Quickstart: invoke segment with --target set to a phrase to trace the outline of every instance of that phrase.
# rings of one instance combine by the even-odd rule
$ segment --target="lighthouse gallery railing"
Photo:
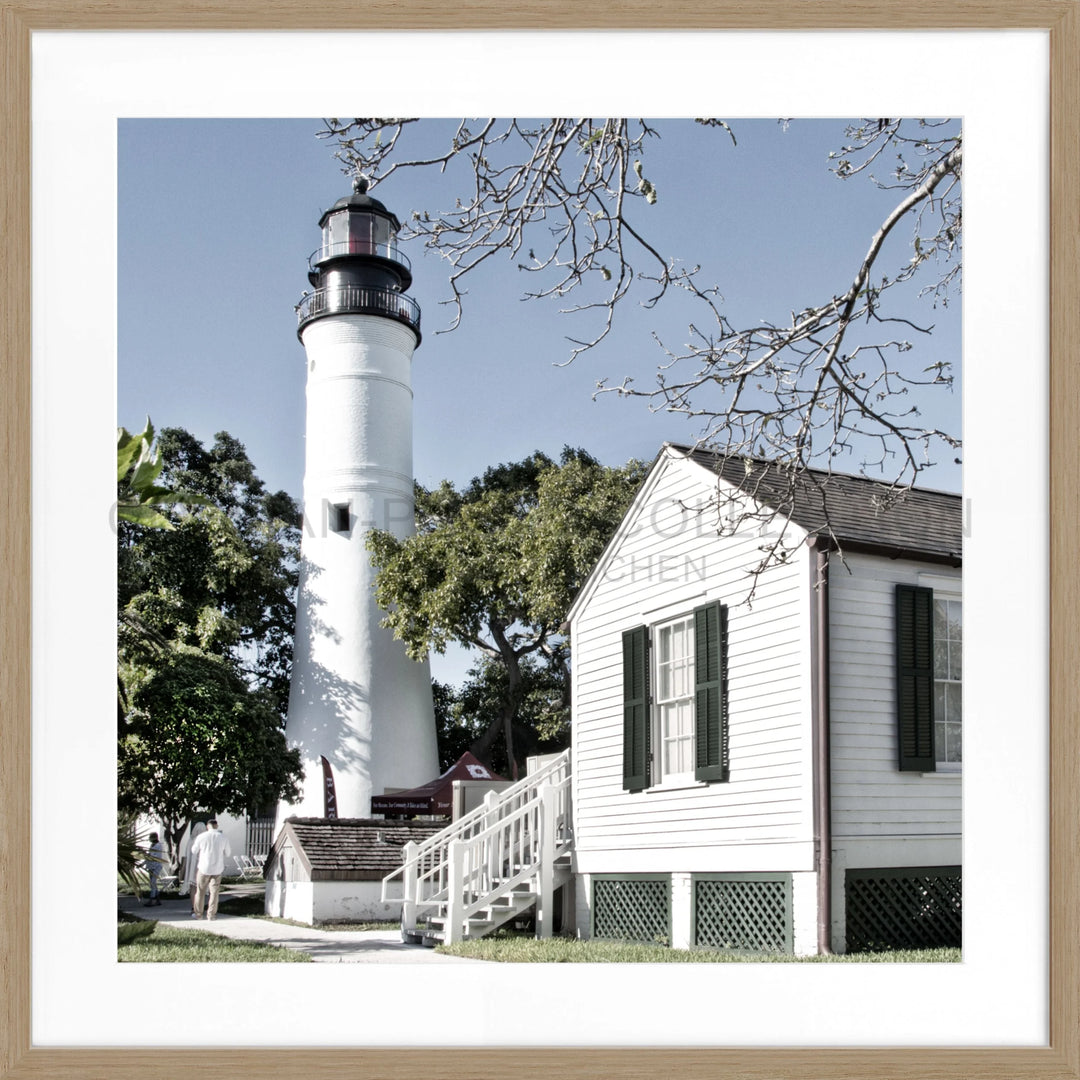
[[[341,284],[318,289],[302,298],[297,306],[298,328],[302,328],[308,321],[321,316],[332,314],[372,314],[394,318],[419,331],[420,321],[420,309],[418,303],[410,296],[387,287],[365,285]]]

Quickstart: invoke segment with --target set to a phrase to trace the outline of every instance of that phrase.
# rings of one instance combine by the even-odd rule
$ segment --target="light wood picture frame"
[[[0,94],[0,238],[0,447],[7,512],[0,533],[0,1080],[77,1076],[105,1080],[181,1071],[208,1078],[366,1077],[485,1080],[528,1072],[552,1077],[729,1077],[795,1080],[832,1077],[1080,1080],[1080,683],[1074,672],[1080,653],[1078,530],[1080,471],[1080,265],[1080,11],[1077,0],[987,0],[942,4],[919,0],[715,0],[667,0],[662,4],[604,2],[584,9],[565,0],[543,1],[521,10],[484,0],[437,6],[417,0],[372,0],[362,6],[331,0],[317,6],[272,0],[240,0],[216,5],[187,0],[0,0],[3,90]],[[737,29],[824,30],[1031,29],[1049,31],[1051,88],[1050,227],[1050,628],[1049,1045],[1045,1047],[656,1048],[442,1049],[273,1048],[269,1049],[40,1048],[31,1043],[31,457],[31,63],[31,37],[37,30],[381,30],[567,29]]]

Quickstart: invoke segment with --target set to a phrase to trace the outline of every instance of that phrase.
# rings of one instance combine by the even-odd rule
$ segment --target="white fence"
[[[269,853],[273,838],[275,819],[269,816],[268,818],[248,818],[246,822],[245,847],[245,853],[254,860],[258,862],[264,861]]]

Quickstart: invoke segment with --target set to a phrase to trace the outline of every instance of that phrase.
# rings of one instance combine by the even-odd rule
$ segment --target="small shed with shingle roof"
[[[380,819],[289,818],[284,822],[265,864],[267,914],[310,924],[333,921],[395,920],[400,917],[400,901],[381,901],[381,879],[402,864],[404,847],[409,841],[419,843],[440,830],[444,824],[432,822],[390,822]]]

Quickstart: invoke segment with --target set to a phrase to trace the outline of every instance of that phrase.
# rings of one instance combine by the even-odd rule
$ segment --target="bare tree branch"
[[[337,141],[337,156],[348,170],[362,171],[376,184],[402,169],[437,169],[459,193],[451,209],[415,211],[401,234],[438,253],[449,265],[451,329],[461,321],[468,276],[494,260],[508,260],[538,281],[525,297],[565,301],[564,312],[595,313],[596,321],[588,335],[571,338],[569,362],[606,339],[632,289],[646,308],[657,306],[672,290],[691,297],[702,313],[689,328],[689,344],[671,350],[654,334],[665,356],[654,386],[639,389],[630,377],[612,385],[600,382],[595,393],[644,398],[651,409],[685,416],[698,422],[698,446],[714,451],[723,462],[767,458],[792,488],[817,482],[810,470],[831,471],[835,460],[859,460],[858,472],[885,480],[895,494],[911,486],[941,448],[956,453],[960,435],[923,423],[914,397],[952,386],[951,364],[940,360],[919,369],[912,340],[933,332],[894,302],[894,289],[918,278],[917,294],[943,307],[960,285],[962,136],[958,122],[946,120],[866,119],[845,127],[842,147],[830,155],[831,169],[843,183],[861,178],[897,195],[846,285],[835,292],[809,282],[810,304],[784,304],[785,318],[746,326],[731,323],[717,287],[699,283],[700,266],[675,259],[642,225],[644,209],[659,197],[645,164],[648,151],[659,146],[659,125],[643,119],[465,120],[438,130],[413,118],[327,120],[320,136]],[[781,528],[763,546],[762,568],[790,557],[789,539]],[[735,132],[725,120],[699,119],[703,134],[725,131],[737,148]],[[883,273],[884,255],[904,246],[901,264]],[[733,531],[743,523],[730,507],[717,518]],[[418,153],[410,153],[405,137],[424,134]],[[448,140],[432,151],[432,133]],[[912,232],[898,240],[905,222]]]

